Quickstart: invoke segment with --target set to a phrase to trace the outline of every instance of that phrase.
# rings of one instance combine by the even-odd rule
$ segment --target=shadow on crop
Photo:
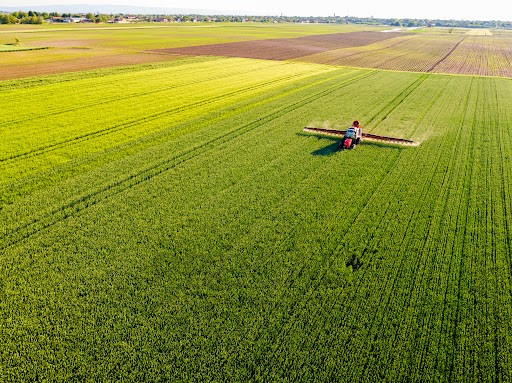
[[[311,153],[312,155],[317,156],[327,156],[331,155],[340,150],[340,144],[339,142],[335,142],[327,146],[316,150]]]
[[[321,136],[323,137],[315,136],[310,134],[306,134],[301,132],[296,134],[303,137],[314,138],[318,140],[323,140],[332,142],[331,144],[325,147],[315,150],[311,154],[315,156],[328,156],[332,155],[337,152],[340,148],[340,139],[335,137]]]
[[[350,259],[348,261],[347,259],[346,266],[347,268],[351,268],[354,272],[359,270],[363,265],[363,263],[356,255],[352,255]]]

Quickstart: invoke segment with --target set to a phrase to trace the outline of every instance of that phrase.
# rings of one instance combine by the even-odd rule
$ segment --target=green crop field
[[[314,63],[214,57],[182,57],[178,60],[0,81],[0,344],[0,382],[49,381],[176,381],[507,382],[512,380],[512,79],[504,78],[404,72],[332,66]],[[345,129],[357,117],[367,132],[414,139],[420,146],[364,142],[352,151],[337,151],[338,140],[304,134],[304,125]]]

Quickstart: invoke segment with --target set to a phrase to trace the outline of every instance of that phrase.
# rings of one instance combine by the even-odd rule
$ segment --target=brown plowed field
[[[177,48],[163,49],[154,50],[153,52],[184,55],[205,56],[217,56],[238,57],[273,60],[288,60],[337,49],[362,46],[405,35],[401,33],[359,32],[351,32],[349,33],[343,33],[308,36],[296,38],[284,39],[271,39],[207,45]]]
[[[155,62],[175,60],[180,56],[159,55],[146,53],[137,53],[135,54],[122,54],[107,56],[97,56],[77,58],[61,61],[33,63],[25,65],[4,65],[0,67],[0,80],[14,79],[34,76],[45,75],[96,69],[107,67],[142,64]]]

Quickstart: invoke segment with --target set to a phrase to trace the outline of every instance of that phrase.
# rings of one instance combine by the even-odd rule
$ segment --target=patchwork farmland
[[[507,33],[468,35],[459,30],[388,33],[357,27],[273,25],[248,27],[224,25],[204,28],[45,29],[26,33],[26,44],[52,47],[45,50],[0,53],[4,68],[17,57],[26,63],[0,81],[0,229],[0,381],[408,381],[423,382],[510,381],[512,377],[512,229],[512,93]],[[366,132],[408,138],[421,144],[414,147],[364,142],[354,150],[339,151],[338,140],[303,134],[304,125],[345,129],[357,117]],[[58,59],[72,48],[60,41],[65,36],[88,45],[80,55]],[[106,58],[133,57],[132,65],[92,67]],[[128,48],[140,33],[149,38],[146,45]],[[11,40],[12,29],[0,29],[4,44]],[[49,65],[60,65],[60,73],[47,76]]]

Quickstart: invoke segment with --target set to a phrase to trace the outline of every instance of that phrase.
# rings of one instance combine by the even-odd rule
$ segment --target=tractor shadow
[[[315,156],[329,156],[335,153],[340,150],[340,139],[335,137],[322,136],[322,137],[312,135],[300,132],[296,134],[303,137],[313,138],[317,138],[315,139],[320,140],[330,141],[331,144],[323,148],[318,149],[310,153]]]
[[[340,147],[340,142],[338,141],[324,147],[316,150],[311,153],[312,155],[317,156],[329,156],[341,150]]]
[[[341,139],[336,137],[321,136],[321,137],[308,134],[300,132],[302,133],[297,133],[297,135],[310,138],[314,137],[318,140],[323,140],[332,142],[330,144],[324,147],[311,152],[312,155],[317,156],[330,156],[340,151],[340,145]],[[370,141],[364,141],[358,145],[368,147],[372,147],[385,148],[399,150],[405,150],[409,148],[398,144]]]

